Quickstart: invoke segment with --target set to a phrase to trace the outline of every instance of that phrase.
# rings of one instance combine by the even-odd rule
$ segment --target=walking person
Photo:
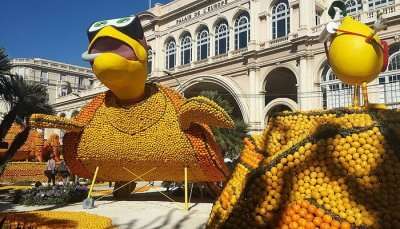
[[[53,186],[55,185],[55,183],[56,167],[56,163],[54,159],[55,157],[53,153],[52,155],[51,153],[50,158],[47,162],[46,170],[45,171],[45,175],[47,176],[48,180],[48,184],[49,186],[51,181]]]

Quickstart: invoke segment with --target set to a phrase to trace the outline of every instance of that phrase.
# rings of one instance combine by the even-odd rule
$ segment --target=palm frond
[[[229,129],[213,128],[212,130],[215,136],[216,140],[225,156],[233,160],[237,159],[243,147],[243,139],[248,136],[247,132],[248,126],[244,121],[240,120],[234,120],[235,124],[235,129]],[[215,102],[224,109],[227,113],[231,115],[233,111],[233,106],[220,94],[216,91],[202,91],[199,95],[209,98]]]
[[[7,55],[6,54],[4,49],[0,48],[0,75],[4,75],[9,74],[11,68],[11,64],[9,60]]]
[[[16,107],[18,111],[17,116],[23,119],[28,116],[34,113],[39,113],[50,114],[54,112],[49,103],[48,95],[46,87],[38,83],[31,81],[27,81],[23,79],[23,77],[17,75],[1,76],[0,79],[0,97],[7,103],[12,107]]]

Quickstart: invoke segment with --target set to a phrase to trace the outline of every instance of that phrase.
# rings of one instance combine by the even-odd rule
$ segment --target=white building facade
[[[96,87],[97,81],[90,68],[83,67],[40,58],[17,58],[10,61],[12,67],[10,73],[18,75],[24,78],[24,80],[36,82],[46,86],[49,97],[49,104],[56,106],[57,99],[70,95],[78,98],[80,93]],[[3,116],[7,112],[9,108],[6,103],[0,101],[0,116]],[[49,129],[44,130],[44,137],[47,138],[52,133],[56,133],[60,134],[60,130]],[[66,114],[59,114],[67,117],[67,115],[71,116],[72,114]],[[76,114],[77,110],[71,110]]]
[[[156,4],[153,8],[138,14],[142,21],[147,41],[151,48],[149,52],[149,79],[175,88],[188,97],[197,95],[203,90],[215,90],[227,98],[234,107],[234,116],[248,123],[251,131],[259,131],[263,128],[268,117],[273,112],[284,110],[307,110],[348,106],[351,101],[352,88],[338,81],[327,64],[323,46],[317,39],[330,17],[326,14],[331,1],[316,0],[176,0],[164,5]],[[400,41],[400,0],[346,0],[349,14],[366,23],[374,23],[378,10],[388,22],[389,28],[379,34],[390,44],[390,66],[376,81],[369,83],[370,101],[396,106],[400,101],[400,45],[396,44]],[[59,114],[63,113],[70,117],[73,111],[78,110],[98,93],[107,90],[101,86],[79,93],[79,96],[70,95],[58,98],[54,106]]]
[[[10,61],[12,67],[10,73],[18,75],[24,78],[24,80],[37,82],[45,86],[46,86],[49,97],[49,103],[54,104],[57,98],[73,93],[75,94],[92,88],[96,79],[90,68],[49,60],[38,58],[15,58]]]

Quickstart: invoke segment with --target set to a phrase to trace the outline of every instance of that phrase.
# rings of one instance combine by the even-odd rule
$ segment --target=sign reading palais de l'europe
[[[203,8],[197,11],[191,13],[180,18],[176,20],[176,24],[178,25],[189,21],[198,17],[204,14],[206,14],[216,10],[228,4],[228,0],[221,0],[213,4]]]

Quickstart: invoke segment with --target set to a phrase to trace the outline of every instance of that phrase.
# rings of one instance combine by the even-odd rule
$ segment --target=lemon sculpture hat
[[[130,16],[116,19],[105,20],[93,23],[88,30],[89,45],[87,50],[82,55],[83,59],[90,61],[95,75],[110,90],[98,95],[84,107],[76,117],[69,119],[53,116],[38,114],[33,115],[30,120],[31,125],[42,128],[59,128],[67,131],[63,139],[65,161],[73,173],[81,177],[90,178],[98,165],[99,169],[97,180],[128,182],[135,178],[129,171],[137,175],[146,174],[140,177],[147,181],[157,180],[176,181],[184,181],[184,168],[188,168],[189,181],[223,181],[230,173],[224,163],[222,155],[209,126],[227,128],[232,128],[234,123],[227,113],[215,103],[203,97],[196,97],[187,99],[174,90],[161,85],[146,83],[147,75],[147,44],[139,18],[135,16]]]

